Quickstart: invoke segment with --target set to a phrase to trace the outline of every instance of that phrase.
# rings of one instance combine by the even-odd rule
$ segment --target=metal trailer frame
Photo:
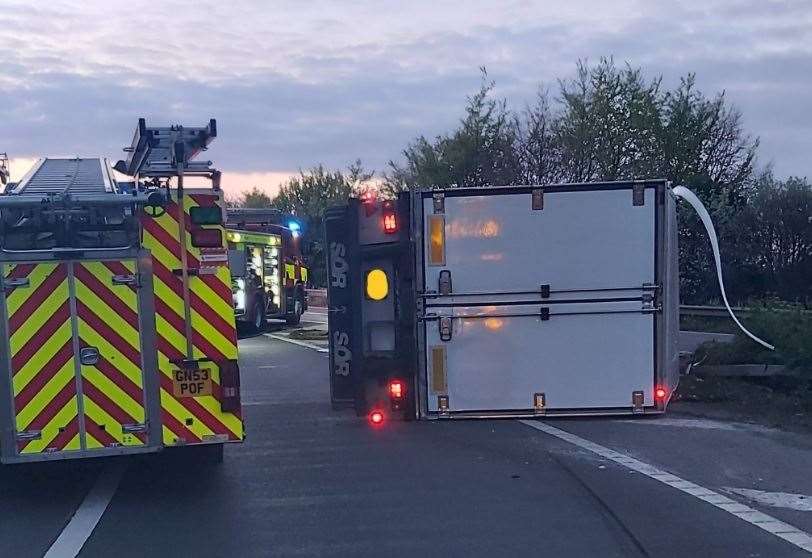
[[[679,381],[677,338],[679,311],[677,244],[675,201],[669,190],[670,184],[664,180],[637,180],[631,181],[469,188],[437,189],[411,192],[411,207],[410,240],[414,251],[412,260],[416,270],[412,294],[416,303],[417,318],[414,322],[415,350],[414,354],[415,386],[417,393],[415,400],[415,414],[420,419],[483,418],[507,417],[608,415],[631,414],[658,414],[663,412]],[[654,311],[654,342],[653,385],[663,386],[667,392],[666,399],[653,405],[633,405],[631,400],[627,407],[555,409],[535,409],[510,411],[432,412],[427,407],[428,387],[426,352],[426,321],[419,317],[424,315],[426,287],[424,260],[424,200],[439,194],[446,197],[521,194],[545,196],[563,192],[583,192],[609,190],[629,190],[629,203],[638,205],[641,198],[645,204],[645,190],[654,190],[655,288],[659,288],[659,308]]]

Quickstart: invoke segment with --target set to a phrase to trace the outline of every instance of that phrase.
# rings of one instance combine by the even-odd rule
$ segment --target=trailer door
[[[656,211],[654,188],[643,190],[643,199],[634,204],[632,189],[589,189],[572,187],[543,192],[532,188],[492,190],[483,194],[453,191],[423,198],[424,342],[426,407],[428,411],[482,413],[531,412],[542,404],[545,410],[573,411],[632,408],[634,392],[644,392],[644,405],[652,405],[654,394],[655,341],[654,337]]]

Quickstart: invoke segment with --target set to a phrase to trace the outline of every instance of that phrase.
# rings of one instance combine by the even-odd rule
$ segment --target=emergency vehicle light
[[[385,272],[380,269],[371,269],[366,276],[366,293],[368,298],[372,300],[379,301],[385,299],[388,294],[388,278]]]
[[[222,247],[223,241],[221,229],[198,229],[191,232],[191,242],[194,247]]]

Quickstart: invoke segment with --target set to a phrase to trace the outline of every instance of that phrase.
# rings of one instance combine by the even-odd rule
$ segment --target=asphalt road
[[[325,353],[267,336],[257,336],[240,341],[243,390],[248,437],[244,444],[228,446],[222,465],[203,465],[165,455],[126,459],[41,464],[0,468],[0,556],[42,556],[55,541],[102,475],[124,467],[119,485],[79,555],[87,557],[172,556],[628,556],[810,556],[809,552],[732,514],[736,506],[723,509],[618,462],[631,457],[758,510],[802,532],[812,533],[812,512],[778,497],[780,507],[761,503],[734,491],[742,489],[812,495],[812,442],[801,437],[749,426],[691,419],[672,414],[660,419],[632,420],[598,419],[544,421],[556,431],[617,451],[618,459],[606,458],[582,446],[515,420],[393,423],[375,430],[348,411],[334,412],[329,407]]]

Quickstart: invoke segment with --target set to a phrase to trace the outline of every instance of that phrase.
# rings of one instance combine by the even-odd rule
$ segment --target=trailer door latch
[[[645,182],[635,182],[633,185],[633,206],[645,206]]]
[[[532,190],[531,194],[531,198],[532,210],[544,210],[544,193],[542,188],[537,188]]]
[[[438,283],[438,291],[440,295],[450,295],[452,292],[452,285],[451,274],[450,270],[441,270],[439,274]]]
[[[439,336],[442,341],[447,342],[451,340],[452,337],[453,327],[452,317],[445,316],[439,318]]]
[[[444,213],[444,195],[441,193],[434,193],[433,196],[433,210],[435,214],[440,214]]]

